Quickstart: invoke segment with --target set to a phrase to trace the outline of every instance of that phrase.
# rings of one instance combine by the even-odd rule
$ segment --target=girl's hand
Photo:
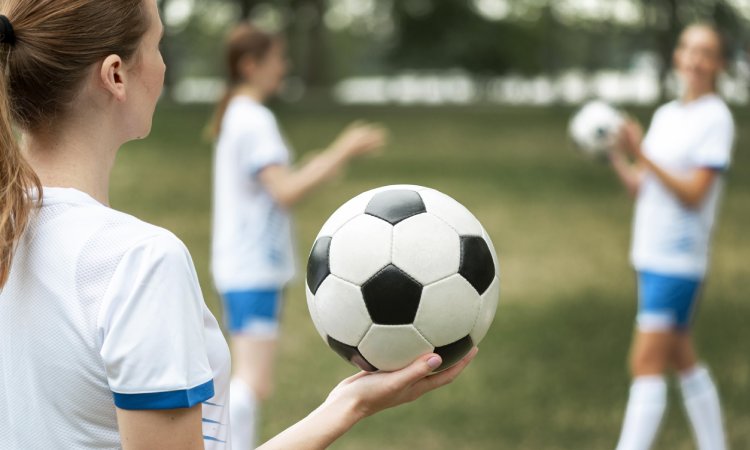
[[[332,144],[331,149],[344,155],[347,159],[352,157],[359,156],[375,152],[383,147],[387,142],[387,130],[380,125],[361,122],[354,122],[344,129]]]
[[[638,160],[641,156],[641,145],[643,138],[643,131],[641,125],[635,120],[627,118],[620,131],[618,142],[621,149],[626,153]]]
[[[460,361],[450,368],[440,373],[430,375],[442,362],[439,356],[435,354],[424,355],[408,366],[398,371],[392,372],[375,373],[361,372],[342,381],[330,394],[325,403],[350,400],[354,402],[354,410],[359,419],[369,416],[385,409],[413,401],[426,393],[453,381],[471,361],[479,350],[475,347]]]

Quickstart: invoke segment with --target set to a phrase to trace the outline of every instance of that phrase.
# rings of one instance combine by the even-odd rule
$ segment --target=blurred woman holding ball
[[[619,149],[611,153],[611,163],[621,182],[636,198],[631,249],[631,261],[637,273],[639,305],[630,361],[633,381],[617,450],[646,450],[653,445],[667,403],[667,385],[664,376],[671,370],[678,374],[683,399],[699,450],[722,450],[726,448],[719,398],[715,384],[706,366],[699,361],[690,332],[708,267],[711,236],[722,192],[724,174],[730,166],[734,135],[734,125],[730,110],[717,93],[717,80],[723,69],[725,47],[720,32],[709,24],[693,24],[682,32],[673,56],[675,69],[683,88],[679,98],[659,107],[645,136],[638,122],[629,119],[622,127]]]

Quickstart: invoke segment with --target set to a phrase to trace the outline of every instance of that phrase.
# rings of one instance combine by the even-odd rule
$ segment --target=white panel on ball
[[[481,298],[481,304],[475,325],[470,334],[472,341],[476,345],[483,339],[488,331],[496,313],[500,291],[500,280],[496,277],[490,286]]]
[[[330,274],[320,286],[315,295],[314,304],[322,328],[326,334],[347,345],[357,346],[369,328],[372,323],[364,302],[359,286],[347,282]]]
[[[431,189],[427,189],[419,193],[422,198],[428,213],[433,214],[444,220],[462,236],[480,236],[482,228],[479,222],[472,213],[461,204],[448,196],[438,191]]]
[[[314,296],[308,286],[306,282],[305,284],[306,296],[308,309],[310,313],[315,329],[324,341],[328,340],[325,331],[321,327],[320,317],[317,310],[314,300]]]
[[[318,237],[323,236],[331,236],[345,224],[353,218],[365,212],[365,209],[375,192],[373,191],[367,191],[351,199],[338,208],[329,218],[324,224],[319,232]]]
[[[391,371],[400,369],[408,365],[420,356],[433,351],[434,346],[427,342],[412,325],[373,325],[364,337],[358,347],[365,359],[380,370]]]
[[[393,227],[388,223],[375,217],[363,214],[354,218],[339,229],[333,236],[330,248],[329,261],[331,273],[354,284],[361,285],[381,269],[391,262],[392,231]]]
[[[393,232],[393,263],[424,286],[457,273],[460,265],[460,240],[457,232],[441,220],[429,214],[420,214],[402,221],[395,226]]]
[[[480,307],[480,297],[476,290],[462,276],[458,274],[424,287],[415,320],[414,325],[425,338],[436,347],[452,343],[468,335],[474,326]]]

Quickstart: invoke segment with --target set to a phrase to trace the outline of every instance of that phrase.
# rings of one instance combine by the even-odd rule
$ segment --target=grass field
[[[393,142],[383,156],[358,162],[340,180],[323,188],[295,211],[301,268],[318,228],[336,207],[360,191],[381,185],[397,183],[422,184],[442,190],[465,204],[481,220],[494,240],[501,261],[502,293],[497,316],[476,360],[454,384],[413,404],[381,414],[357,425],[334,449],[601,449],[614,448],[627,396],[628,380],[625,361],[635,309],[634,276],[626,261],[632,204],[606,167],[579,158],[566,141],[565,128],[569,109],[355,109],[298,107],[279,111],[279,119],[300,159],[309,150],[325,146],[350,119],[361,117],[381,122],[390,128]],[[160,106],[150,139],[128,145],[120,154],[113,181],[112,205],[171,230],[186,242],[193,256],[209,307],[221,315],[208,273],[211,149],[199,136],[210,110]],[[750,113],[736,110],[739,137],[714,247],[713,268],[695,328],[698,346],[719,382],[732,449],[750,448],[750,298],[748,294],[750,237],[745,231],[750,217],[750,154],[744,150],[750,140]],[[268,438],[315,408],[336,382],[354,371],[320,341],[307,314],[301,278],[289,288],[284,315],[276,394],[264,409],[262,434]],[[667,416],[657,449],[694,449],[682,407],[673,385]],[[645,120],[650,111],[634,111]]]

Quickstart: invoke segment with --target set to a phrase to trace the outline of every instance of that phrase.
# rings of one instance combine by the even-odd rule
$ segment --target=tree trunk
[[[664,0],[662,1],[667,17],[667,23],[663,30],[657,33],[658,45],[658,50],[663,63],[661,68],[660,79],[661,92],[660,97],[662,103],[667,100],[667,81],[672,70],[672,56],[682,25],[679,20],[678,11],[678,0]]]
[[[240,4],[241,10],[240,20],[246,20],[249,18],[253,8],[255,7],[258,2],[257,0],[238,0]]]

